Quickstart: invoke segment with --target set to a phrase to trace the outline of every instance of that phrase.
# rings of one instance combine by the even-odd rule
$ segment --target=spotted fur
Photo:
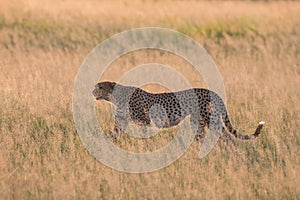
[[[249,135],[239,133],[236,129],[234,129],[230,121],[223,101],[216,93],[207,89],[200,88],[196,88],[170,93],[150,93],[136,87],[126,86],[112,82],[101,82],[96,84],[95,88],[92,93],[97,101],[103,99],[112,103],[116,106],[114,134],[119,134],[120,132],[125,130],[130,120],[136,124],[142,126],[151,125],[151,119],[158,128],[166,128],[178,125],[186,116],[190,115],[191,128],[196,132],[196,138],[203,138],[204,128],[206,127],[224,132],[226,131],[223,125],[224,124],[227,130],[237,138],[244,140],[254,139],[259,135],[262,128],[263,128],[264,122],[260,122],[254,133]]]

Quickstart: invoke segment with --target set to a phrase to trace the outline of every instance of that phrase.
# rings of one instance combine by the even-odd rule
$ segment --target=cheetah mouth
[[[95,96],[93,97],[97,100],[103,99],[99,96]]]
[[[98,96],[94,95],[94,99],[97,100],[105,100],[110,101],[111,100],[111,96],[107,95],[109,96],[102,95]]]

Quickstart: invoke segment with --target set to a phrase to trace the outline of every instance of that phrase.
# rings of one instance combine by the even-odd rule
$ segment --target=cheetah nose
[[[96,91],[95,88],[92,92],[93,95],[96,96]]]

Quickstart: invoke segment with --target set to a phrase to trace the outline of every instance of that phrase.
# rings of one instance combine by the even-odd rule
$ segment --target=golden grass
[[[169,198],[180,199],[184,198],[193,199],[300,199],[299,178],[300,114],[300,59],[300,2],[250,2],[140,1],[102,2],[91,0],[87,1],[15,1],[1,0],[0,7],[0,97],[1,106],[0,115],[0,199],[48,199],[52,198],[117,199],[164,199]],[[178,160],[171,165],[161,170],[145,174],[129,174],[116,171],[105,166],[93,158],[82,144],[76,132],[72,116],[72,94],[73,84],[78,68],[90,50],[101,41],[115,33],[131,28],[145,26],[158,26],[176,29],[193,37],[207,49],[217,64],[224,81],[227,98],[227,106],[232,122],[237,129],[246,132],[252,132],[260,120],[266,120],[266,125],[261,136],[255,140],[248,142],[236,141],[237,146],[232,148],[220,142],[208,156],[201,160],[197,158],[198,145],[195,141],[188,151]],[[122,73],[136,65],[154,60],[174,67],[189,77],[193,86],[205,87],[203,81],[194,76],[189,66],[172,55],[153,52],[135,52],[116,61],[105,75],[105,79],[118,80]],[[170,130],[148,142],[155,148],[169,138]],[[144,145],[123,136],[119,145],[125,148],[133,148],[131,144]],[[100,118],[105,120],[108,129],[111,124],[108,118]],[[109,105],[100,102],[100,107]]]

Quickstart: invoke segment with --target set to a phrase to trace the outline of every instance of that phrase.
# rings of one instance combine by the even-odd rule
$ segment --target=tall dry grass
[[[167,198],[212,199],[300,199],[300,189],[297,183],[300,178],[299,165],[300,129],[299,118],[300,104],[299,100],[300,70],[299,56],[300,50],[300,4],[296,2],[245,2],[149,1],[87,1],[12,1],[2,0],[0,4],[0,104],[0,199],[50,199],[54,198],[115,199],[163,199]],[[266,120],[266,125],[261,136],[254,141],[246,142],[236,141],[236,147],[231,148],[220,142],[208,156],[201,160],[197,158],[198,145],[195,141],[188,151],[178,160],[168,167],[152,173],[142,174],[129,174],[116,171],[105,166],[93,158],[81,143],[74,126],[71,106],[73,83],[80,64],[91,49],[101,41],[114,34],[126,29],[146,26],[158,26],[176,29],[194,38],[206,48],[217,64],[224,81],[227,97],[227,105],[233,124],[239,131],[252,132],[259,120]],[[117,80],[123,72],[140,63],[155,61],[173,66],[189,77],[193,86],[205,87],[202,81],[195,77],[187,64],[173,55],[150,52],[135,52],[116,61],[105,75],[105,79]],[[155,148],[169,138],[170,130],[148,142]],[[131,144],[144,145],[123,135],[119,144],[123,148],[132,148]],[[108,130],[112,122],[109,117],[104,119]],[[108,104],[100,103],[99,108],[105,110]]]

